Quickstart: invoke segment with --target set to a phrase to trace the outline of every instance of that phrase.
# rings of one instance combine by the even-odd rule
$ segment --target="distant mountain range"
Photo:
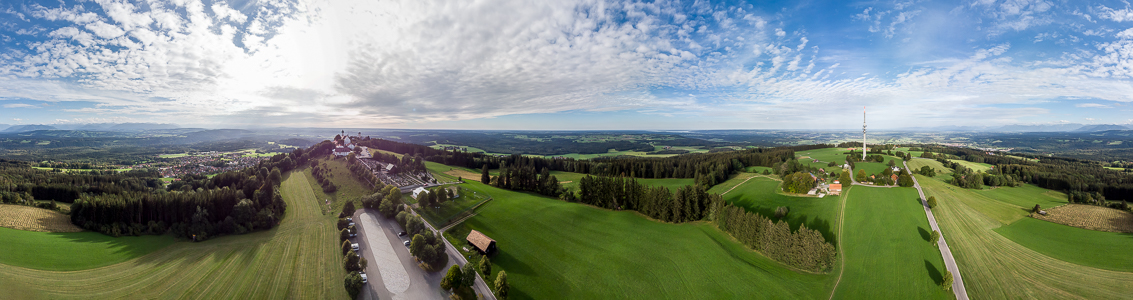
[[[1064,124],[1060,124],[1008,125],[996,127],[992,126],[948,126],[925,128],[927,127],[919,127],[904,129],[911,131],[960,131],[983,132],[1095,132],[1115,130],[1133,130],[1132,126],[1113,124],[1089,125],[1074,123],[1068,123]]]
[[[177,129],[181,127],[175,124],[142,123],[91,123],[87,124],[67,124],[45,125],[18,125],[12,126],[4,124],[0,124],[0,128],[6,128],[1,133],[19,133],[40,130],[67,130],[90,131],[113,131],[124,132],[154,130],[160,130]]]

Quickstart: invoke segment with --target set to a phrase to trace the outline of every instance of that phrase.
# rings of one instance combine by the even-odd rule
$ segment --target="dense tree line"
[[[30,163],[0,159],[0,191],[18,194],[26,193],[36,199],[71,203],[85,194],[93,195],[116,194],[128,192],[153,191],[163,186],[162,182],[155,177],[155,172],[144,170],[125,172],[102,172],[98,171],[67,173],[54,172],[32,168]]]
[[[824,239],[819,231],[808,229],[804,224],[796,231],[792,232],[789,225],[784,221],[773,222],[764,216],[746,211],[744,208],[734,206],[729,203],[717,202],[718,209],[715,219],[716,225],[722,230],[730,234],[742,243],[758,251],[768,257],[794,267],[805,270],[816,272],[828,272],[833,266],[836,255],[835,247]]]
[[[704,186],[686,186],[678,189],[675,193],[664,187],[651,187],[643,185],[632,179],[628,178],[599,176],[599,177],[586,176],[582,178],[579,185],[580,191],[577,201],[603,208],[622,210],[633,210],[655,219],[667,222],[677,223],[701,220],[708,217],[713,203],[720,201],[720,195],[706,193]]]

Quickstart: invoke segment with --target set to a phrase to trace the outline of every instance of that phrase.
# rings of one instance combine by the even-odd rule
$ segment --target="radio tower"
[[[867,107],[863,106],[863,141],[862,139],[863,146],[862,148],[863,152],[862,161],[865,161],[866,159],[867,150],[866,145],[866,126],[867,128],[866,121],[866,108]]]

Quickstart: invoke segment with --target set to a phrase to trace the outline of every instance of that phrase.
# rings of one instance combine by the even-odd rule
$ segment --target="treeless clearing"
[[[72,224],[68,216],[55,211],[27,206],[17,205],[0,205],[0,227],[6,227],[20,230],[44,232],[79,232],[84,230]]]
[[[481,174],[459,169],[454,169],[449,171],[443,172],[445,174],[465,179],[473,180],[477,180],[481,178]]]
[[[1049,209],[1046,216],[1038,214],[1031,214],[1036,218],[1060,224],[1086,229],[1101,231],[1114,232],[1133,233],[1133,213],[1110,208],[1090,205],[1072,204],[1065,205]]]

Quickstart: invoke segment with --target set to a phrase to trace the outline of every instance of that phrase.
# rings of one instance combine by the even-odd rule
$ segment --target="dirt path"
[[[830,296],[828,299],[832,299],[842,278],[845,267],[845,259],[844,248],[842,244],[843,237],[842,232],[844,225],[844,210],[846,206],[846,200],[850,191],[851,190],[847,188],[845,192],[840,195],[842,201],[841,204],[838,220],[838,245],[840,260],[840,265],[839,274],[834,287],[832,288]]]

